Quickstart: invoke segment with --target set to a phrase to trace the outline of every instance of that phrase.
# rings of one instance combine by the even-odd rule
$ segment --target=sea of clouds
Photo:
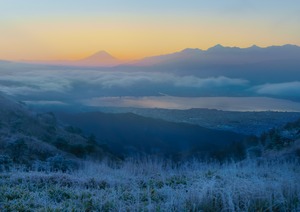
[[[52,102],[58,104],[64,104],[71,101],[83,104],[93,104],[100,99],[102,103],[99,105],[108,104],[108,102],[115,101],[115,106],[137,106],[144,105],[144,107],[187,108],[187,106],[178,102],[189,102],[190,107],[203,107],[208,105],[203,104],[204,99],[198,97],[227,97],[227,101],[219,104],[227,105],[229,104],[238,105],[247,102],[244,98],[241,103],[234,101],[228,97],[241,98],[239,97],[270,97],[279,99],[300,98],[300,81],[297,80],[288,82],[255,84],[246,79],[238,78],[232,78],[224,76],[214,76],[202,78],[197,76],[190,75],[180,76],[174,73],[138,71],[115,71],[67,69],[36,69],[30,70],[20,67],[13,70],[7,69],[1,69],[0,65],[0,91],[8,95],[18,97],[23,101]],[[167,99],[166,96],[171,96],[178,99]],[[116,101],[119,97],[123,97],[122,101]],[[251,101],[259,102],[258,98]],[[299,106],[293,105],[293,110]],[[209,102],[209,98],[204,101]]]

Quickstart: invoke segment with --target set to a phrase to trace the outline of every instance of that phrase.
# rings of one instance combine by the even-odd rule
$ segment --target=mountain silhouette
[[[206,50],[202,50],[197,48],[187,48],[180,51],[168,54],[146,57],[142,59],[133,61],[122,61],[114,57],[105,51],[100,51],[92,55],[82,59],[76,60],[54,61],[26,61],[27,63],[40,64],[63,66],[94,67],[110,67],[117,66],[128,67],[134,70],[135,67],[145,66],[146,67],[155,67],[168,68],[168,70],[187,70],[191,69],[198,70],[224,70],[227,68],[233,70],[237,68],[240,70],[253,69],[259,70],[274,69],[284,66],[286,70],[297,69],[300,64],[300,47],[295,45],[288,44],[279,46],[260,47],[256,45],[253,45],[247,48],[233,47],[228,47],[218,44]],[[247,67],[239,67],[244,64]]]
[[[74,61],[75,64],[85,66],[113,66],[121,63],[120,62],[120,61],[105,51],[100,51],[90,56],[80,60],[76,61]]]
[[[214,65],[218,64],[220,65],[225,64],[223,65],[232,64],[230,65],[239,64],[248,64],[257,63],[265,61],[292,60],[300,60],[300,47],[295,45],[291,45],[289,44],[281,46],[271,46],[263,48],[255,45],[247,48],[231,47],[226,47],[218,44],[206,50],[188,48],[178,52],[159,56],[147,57],[138,61],[133,64],[143,66],[159,65],[184,64],[189,64]]]
[[[122,63],[122,61],[121,61],[105,51],[100,51],[87,57],[82,59],[76,60],[67,60],[47,61],[27,61],[25,62],[36,64],[54,65],[61,66],[73,66],[92,67],[110,67],[118,65]]]

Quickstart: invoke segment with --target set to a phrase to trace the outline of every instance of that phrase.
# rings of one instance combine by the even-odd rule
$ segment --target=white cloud
[[[163,83],[169,81],[169,79],[171,75],[167,74],[156,73],[136,72],[112,72],[114,73],[106,72],[101,72],[100,74],[94,75],[90,82],[99,84],[100,85],[105,88],[118,87],[125,87],[132,86],[136,84],[145,82],[154,83]]]
[[[216,77],[204,78],[200,78],[193,76],[185,76],[183,77],[177,77],[174,79],[174,83],[176,86],[195,87],[213,87],[232,86],[243,86],[247,84],[249,82],[246,80],[242,79],[230,78],[222,76]]]
[[[167,73],[151,72],[132,72],[128,71],[124,72],[120,71],[114,71],[82,70],[37,70],[25,71],[20,69],[13,72],[2,71],[0,70],[1,77],[0,82],[0,91],[13,95],[35,93],[51,91],[63,93],[66,92],[72,92],[73,87],[84,84],[87,90],[89,85],[92,88],[102,89],[113,88],[122,88],[134,86],[142,85],[146,83],[153,84],[162,84],[168,86],[197,88],[210,87],[235,86],[241,86],[246,85],[249,81],[242,79],[234,79],[222,76],[206,78],[201,78],[194,76],[179,76]]]
[[[71,81],[65,78],[61,73],[54,71],[19,71],[17,70],[12,73],[1,73],[0,86],[0,91],[9,94],[13,95],[20,94],[26,94],[43,92],[47,91],[64,92],[71,88]]]
[[[80,80],[83,80],[88,83],[98,84],[105,88],[118,87],[126,87],[135,85],[139,83],[162,83],[179,87],[210,87],[233,86],[241,86],[246,85],[249,81],[242,79],[230,78],[222,76],[216,77],[205,78],[201,78],[194,76],[179,76],[172,74],[160,73],[156,72],[152,73],[146,72],[88,72],[84,77],[80,76]]]
[[[59,101],[25,101],[23,102],[29,105],[59,105],[57,106],[62,105],[67,105],[66,103]]]
[[[300,81],[295,81],[293,82],[278,83],[270,84],[270,83],[254,87],[253,90],[255,90],[257,94],[273,95],[284,96],[291,96],[300,97]]]

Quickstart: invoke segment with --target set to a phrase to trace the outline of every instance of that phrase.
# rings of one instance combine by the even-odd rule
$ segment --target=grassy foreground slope
[[[99,164],[85,163],[80,170],[67,173],[57,172],[39,172],[35,171],[27,172],[20,170],[0,173],[0,211],[7,211],[300,211],[300,167],[298,162],[267,161],[259,162],[252,160],[228,164],[192,162],[177,166],[150,159],[138,162],[134,161],[129,161],[114,167],[103,162]]]

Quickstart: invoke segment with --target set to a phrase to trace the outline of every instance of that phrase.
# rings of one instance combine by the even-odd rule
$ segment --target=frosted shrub
[[[50,171],[55,172],[60,171],[64,172],[73,170],[78,168],[78,164],[74,161],[69,159],[67,159],[60,155],[55,155],[57,156],[50,157],[46,160],[47,162],[47,166]]]
[[[214,162],[207,163],[195,161],[179,165],[152,158],[148,158],[141,160],[128,160],[120,164],[114,164],[86,162],[82,163],[79,169],[64,173],[62,171],[54,172],[35,171],[27,172],[16,170],[9,172],[0,173],[0,211],[19,210],[62,210],[69,211],[73,210],[80,211],[241,211],[300,211],[300,205],[300,167],[298,161],[264,161],[248,160],[236,163],[232,162],[222,164]],[[57,156],[52,161],[59,161],[63,159]]]
[[[13,163],[12,159],[9,156],[5,155],[0,155],[0,172],[3,171],[10,171],[8,170],[12,167]]]

